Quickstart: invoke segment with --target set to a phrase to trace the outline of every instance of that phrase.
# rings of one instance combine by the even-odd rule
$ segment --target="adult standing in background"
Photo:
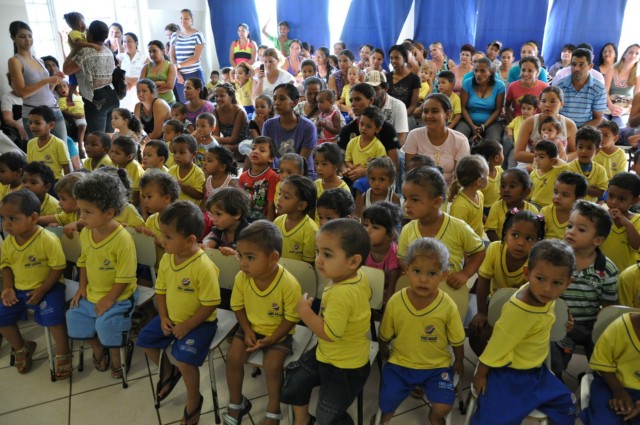
[[[180,22],[181,30],[176,36],[174,41],[171,46],[170,54],[171,62],[174,63],[177,69],[177,92],[180,102],[185,103],[184,92],[184,85],[186,80],[190,78],[198,78],[202,81],[205,81],[204,73],[200,62],[200,58],[205,46],[204,35],[199,31],[193,27],[193,17],[192,12],[188,9],[183,9],[180,13]]]
[[[112,51],[105,45],[104,48],[99,52],[92,48],[74,48],[66,59],[63,65],[63,71],[69,75],[77,72],[78,85],[84,102],[85,116],[87,123],[87,134],[94,131],[113,132],[111,124],[111,111],[119,106],[119,101],[112,84],[112,76],[115,66],[115,62]],[[109,32],[107,25],[101,21],[92,21],[87,30],[87,41],[99,44],[104,43]]]
[[[248,24],[244,23],[239,24],[237,29],[238,39],[231,43],[229,53],[229,60],[232,67],[244,62],[250,65],[254,64],[257,57],[258,47],[254,40],[250,40],[250,33]]]
[[[31,52],[33,41],[32,31],[27,23],[20,21],[13,21],[10,25],[9,30],[14,46],[14,56],[9,58],[8,65],[12,88],[15,94],[23,100],[22,115],[23,125],[29,136],[32,136],[29,129],[29,113],[34,107],[44,105],[53,109],[55,118],[55,127],[52,132],[57,137],[66,142],[67,133],[64,118],[51,89],[62,81],[59,75],[50,76],[42,61],[36,58]]]
[[[150,61],[147,65],[143,67],[140,76],[141,79],[147,78],[153,81],[157,88],[158,97],[169,104],[173,104],[176,100],[175,95],[173,90],[175,86],[176,78],[176,68],[165,56],[163,52],[163,43],[158,40],[153,40],[148,45],[148,50]]]
[[[138,37],[133,33],[129,32],[123,35],[123,44],[125,48],[125,52],[117,55],[118,60],[121,68],[125,73],[125,78],[127,86],[127,93],[125,98],[120,101],[120,107],[125,108],[132,111],[138,100],[136,90],[137,83],[143,68],[150,60],[138,48]]]
[[[109,28],[108,38],[105,43],[105,44],[112,52],[114,56],[118,55],[120,53],[124,53],[125,50],[122,41],[123,32],[123,28],[121,24],[114,22]]]
[[[164,54],[169,58],[171,45],[172,45],[176,35],[178,34],[180,29],[178,25],[173,23],[165,25],[165,33],[167,41],[164,46]]]
[[[289,39],[288,35],[290,31],[290,26],[287,21],[283,21],[279,22],[278,27],[278,36],[276,37],[270,34],[267,30],[268,25],[271,21],[271,18],[269,18],[263,27],[262,32],[269,40],[273,44],[275,49],[279,51],[283,57],[289,56],[289,48],[292,41]]]

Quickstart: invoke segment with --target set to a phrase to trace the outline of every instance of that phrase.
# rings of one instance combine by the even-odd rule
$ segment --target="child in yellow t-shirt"
[[[597,341],[594,352],[589,363],[589,368],[599,373],[594,374],[594,379],[590,387],[590,396],[589,405],[580,412],[579,417],[585,425],[602,424],[623,425],[627,423],[637,423],[640,406],[640,385],[637,378],[638,360],[638,348],[640,344],[640,313],[626,313],[617,319],[608,326]]]
[[[48,327],[55,338],[57,352],[55,359],[55,379],[68,379],[72,373],[72,355],[70,351],[65,323],[65,288],[61,281],[66,262],[59,238],[37,225],[40,202],[32,192],[25,190],[19,190],[8,195],[0,202],[0,213],[6,238],[2,244],[2,252],[0,264],[4,278],[0,311],[0,333],[11,345],[16,367],[21,374],[27,373],[32,366],[32,357],[36,347],[36,342],[24,340],[16,324],[29,309],[34,311],[34,318],[39,325]]]
[[[23,177],[24,169],[27,164],[25,156],[23,154],[16,152],[6,152],[0,156],[0,200],[2,200],[6,195],[22,188]]]
[[[87,122],[85,118],[84,107],[84,103],[81,96],[71,92],[68,83],[63,80],[54,88],[60,97],[58,99],[58,105],[63,115],[73,120],[77,128],[76,139],[79,145],[80,152],[84,152],[84,137],[87,126]],[[71,98],[71,103],[68,99]]]
[[[317,346],[303,354],[299,361],[287,369],[287,380],[282,388],[281,401],[293,405],[294,414],[299,423],[310,423],[308,407],[312,389],[320,385],[319,397],[322,401],[316,410],[319,423],[341,423],[348,422],[346,410],[360,393],[369,376],[369,341],[367,334],[370,324],[371,312],[369,302],[371,291],[365,274],[360,269],[368,255],[370,247],[369,237],[365,229],[353,219],[333,219],[321,227],[316,238],[316,270],[330,281],[323,291],[319,316],[311,308],[313,297],[305,293],[298,303],[297,310],[302,320],[318,337]]]
[[[34,193],[38,198],[41,204],[39,215],[44,216],[53,215],[59,213],[59,204],[58,200],[49,194],[50,189],[55,183],[53,171],[44,162],[38,161],[28,163],[24,168],[22,188],[26,189]]]
[[[161,242],[166,252],[160,263],[155,289],[159,315],[152,319],[139,334],[137,343],[155,364],[160,364],[160,355],[162,351],[163,356],[157,389],[157,402],[165,399],[174,387],[181,375],[184,379],[187,395],[184,417],[189,424],[191,417],[198,421],[203,399],[200,393],[200,379],[199,368],[204,362],[217,329],[217,307],[220,303],[219,272],[217,267],[200,248],[197,242],[204,229],[204,217],[198,206],[186,201],[177,201],[163,211],[160,217]],[[165,351],[173,341],[171,353],[176,362],[174,367]]]
[[[538,107],[538,99],[532,95],[526,95],[518,102],[520,103],[521,115],[512,119],[512,120],[507,126],[506,131],[508,139],[511,141],[512,145],[518,140],[519,132],[524,121],[535,114]]]
[[[352,218],[353,216],[355,206],[353,198],[351,195],[350,191],[339,188],[335,188],[324,191],[317,201],[316,207],[317,215],[317,223],[319,227],[334,219],[341,218]]]
[[[157,140],[151,140],[146,143],[142,152],[142,166],[145,171],[145,173],[152,169],[156,169],[168,173],[168,169],[165,164],[169,156],[169,151],[167,145],[163,141]]]
[[[587,192],[587,181],[585,177],[579,174],[568,171],[563,171],[558,176],[554,184],[553,203],[541,209],[540,214],[544,216],[546,224],[545,239],[558,239],[563,240],[571,212],[577,200],[584,198]]]
[[[295,325],[300,319],[296,306],[301,296],[300,284],[283,266],[278,264],[283,245],[282,235],[275,225],[265,220],[260,220],[253,223],[240,232],[237,247],[242,271],[236,277],[230,303],[231,308],[235,313],[240,326],[227,353],[227,378],[230,396],[228,412],[225,416],[225,423],[241,423],[243,416],[251,409],[251,404],[242,394],[242,384],[244,373],[244,365],[252,352],[262,350],[264,354],[264,365],[269,396],[265,416],[267,420],[281,421],[279,392],[283,381],[283,367],[286,356],[291,352]]]
[[[418,100],[421,105],[424,100],[433,90],[434,81],[433,66],[427,63],[419,66],[419,71],[418,75],[420,79],[421,83],[421,87],[419,91],[419,96]]]
[[[602,137],[601,147],[593,161],[603,166],[607,174],[607,178],[609,179],[621,172],[627,171],[628,165],[627,153],[621,148],[615,145],[619,138],[619,126],[613,121],[604,120],[598,125],[598,129],[601,133]]]
[[[502,146],[499,142],[492,140],[484,140],[476,145],[472,149],[472,153],[484,157],[489,167],[489,172],[487,176],[487,185],[481,189],[484,198],[483,207],[484,220],[488,215],[491,207],[496,201],[500,200],[500,183],[502,174],[504,171],[502,167],[504,160],[503,150]]]
[[[127,203],[127,192],[117,177],[111,174],[96,172],[84,176],[75,186],[74,193],[80,213],[80,218],[85,226],[80,235],[82,251],[77,263],[80,273],[79,288],[72,300],[67,315],[68,334],[71,338],[87,340],[93,351],[94,367],[100,371],[107,371],[111,358],[111,376],[119,380],[123,374],[119,348],[123,343],[123,335],[131,329],[131,319],[138,295],[136,279],[137,256],[134,242],[130,234],[114,219]]]
[[[112,161],[108,154],[109,154],[112,139],[107,133],[95,131],[88,135],[85,142],[85,149],[87,157],[83,162],[83,167],[85,170],[92,171],[105,166],[114,166]]]
[[[142,175],[144,174],[144,170],[140,164],[135,158],[139,157],[139,147],[131,137],[125,136],[118,136],[112,143],[109,153],[109,155],[115,167],[124,169],[128,176],[131,182],[131,187],[132,191],[130,201],[137,207],[140,202],[140,193],[139,182]]]
[[[530,195],[532,204],[539,208],[545,207],[552,204],[553,200],[555,182],[559,174],[568,169],[568,167],[565,162],[558,157],[558,149],[554,142],[546,140],[542,140],[535,145],[534,150],[534,169],[530,172],[530,177],[532,185],[532,190]]]
[[[429,418],[432,423],[443,422],[451,410],[456,396],[454,386],[454,371],[461,377],[464,370],[463,362],[465,333],[457,306],[451,298],[437,287],[448,275],[448,251],[442,243],[433,238],[423,238],[412,244],[406,258],[410,286],[393,295],[387,304],[379,331],[380,351],[383,358],[388,358],[388,362],[383,366],[379,402],[382,413],[381,423],[388,423],[397,408],[416,386],[421,386],[431,403]],[[454,362],[448,350],[449,346],[453,348]]]
[[[604,195],[608,182],[607,173],[604,167],[593,160],[600,147],[601,141],[601,132],[590,126],[585,126],[578,130],[576,134],[576,140],[577,158],[569,163],[569,171],[575,172],[581,174],[587,178],[588,184],[587,196],[585,198],[587,201],[596,202]]]
[[[194,164],[197,152],[197,143],[195,138],[190,135],[180,135],[175,138],[171,145],[175,165],[169,169],[169,174],[176,178],[180,187],[181,191],[179,199],[183,200],[187,200],[199,205],[203,195],[205,176],[201,168]]]
[[[452,105],[452,109],[451,116],[448,121],[448,128],[454,128],[462,118],[461,101],[459,95],[453,91],[455,84],[456,78],[454,73],[450,71],[441,71],[438,75],[438,92],[448,96]]]
[[[637,262],[638,253],[640,249],[640,215],[634,213],[629,210],[633,205],[637,204],[640,198],[640,176],[627,172],[622,172],[611,179],[608,188],[608,196],[606,202],[613,224],[611,231],[601,247],[604,254],[614,262],[618,270],[624,270]]]
[[[548,370],[544,363],[549,351],[551,329],[555,321],[555,302],[569,285],[575,265],[575,258],[571,249],[563,242],[555,240],[542,240],[531,249],[528,266],[524,269],[526,284],[506,302],[496,323],[489,343],[479,359],[479,363],[473,378],[473,385],[478,396],[478,408],[473,417],[474,424],[484,425],[493,424],[499,416],[504,423],[520,423],[533,410],[544,406],[544,412],[554,424],[573,424],[575,420],[575,404],[570,390]],[[522,397],[521,388],[527,388],[527,397]]]
[[[481,155],[472,155],[463,157],[459,160],[456,166],[455,173],[456,177],[449,189],[449,195],[451,202],[449,213],[451,216],[459,219],[469,224],[475,233],[482,238],[484,233],[483,224],[484,198],[482,191],[487,185],[489,169],[486,161]]]
[[[253,81],[254,69],[243,62],[237,65],[235,69],[235,97],[238,104],[244,108],[248,117],[252,116],[255,110],[253,103]]]
[[[305,176],[291,175],[282,183],[279,197],[277,202],[279,215],[273,222],[282,233],[283,242],[282,257],[313,263],[315,258],[315,237],[319,227],[308,214],[316,207],[316,191],[314,183]]]
[[[372,106],[365,108],[359,119],[359,127],[360,135],[355,137],[349,141],[346,149],[345,158],[346,174],[348,174],[356,169],[361,168],[366,169],[368,163],[371,159],[379,157],[386,156],[386,150],[383,144],[375,135],[381,130],[384,120],[379,108]],[[366,176],[360,178],[367,180]]]
[[[351,105],[350,94],[351,88],[356,85],[359,81],[360,75],[360,71],[358,67],[353,65],[348,68],[347,73],[347,84],[344,85],[337,104],[340,111],[348,114],[353,117],[353,113],[351,109]]]
[[[30,130],[35,137],[28,142],[27,147],[27,162],[42,161],[51,168],[54,174],[54,179],[57,180],[61,178],[63,174],[67,174],[70,172],[69,161],[69,155],[67,150],[66,141],[63,141],[50,133],[53,129],[55,125],[55,117],[53,111],[48,106],[39,106],[32,109],[29,114]]]
[[[59,207],[61,211],[57,214],[39,217],[38,224],[45,226],[56,225],[64,227],[64,233],[71,237],[72,233],[76,229],[79,218],[78,206],[76,200],[73,195],[74,188],[84,175],[83,173],[75,172],[64,176],[55,184],[55,192],[59,199]]]

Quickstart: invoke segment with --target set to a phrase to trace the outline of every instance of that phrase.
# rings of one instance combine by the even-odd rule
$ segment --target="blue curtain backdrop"
[[[296,39],[308,42],[316,48],[323,46],[330,47],[329,12],[329,0],[277,0],[276,4],[277,14],[277,21],[287,21],[290,25],[290,30],[289,38]],[[273,28],[268,30],[271,32],[276,30],[274,22]]]
[[[215,40],[215,45],[219,63],[221,67],[230,66],[229,59],[229,49],[232,42],[237,39],[237,28],[240,23],[245,23],[249,25],[250,31],[250,36],[259,46],[261,43],[261,39],[257,13],[255,5],[255,0],[236,0],[230,1],[212,0],[208,0],[211,18],[212,28]]]
[[[462,45],[468,43],[475,46],[477,0],[450,0],[445,2],[429,0],[415,0],[415,16],[414,39],[423,43],[427,49],[429,44],[439,40],[443,45],[445,54],[457,63],[459,62],[459,50]],[[503,15],[499,14],[497,19],[505,19]]]
[[[383,48],[386,58],[388,48],[395,44],[410,10],[412,2],[411,0],[399,0],[391,2],[387,0],[353,0],[349,9],[340,37],[354,53],[357,59],[359,46],[366,43]]]
[[[587,1],[589,2],[570,0],[554,0],[545,32],[544,42],[542,51],[547,63],[551,64],[559,58],[562,46],[567,43],[579,44],[586,41],[594,47],[595,61],[597,61],[599,52],[603,45],[612,41],[616,46],[619,42],[626,3],[626,0]],[[619,46],[619,56],[627,46]]]
[[[525,41],[534,40],[541,46],[543,41],[548,9],[548,0],[538,0],[529,2],[496,0],[478,0],[478,11],[475,44],[477,49],[485,51],[487,45],[494,40],[500,40],[504,47],[510,47],[514,49],[516,58],[519,58],[519,48]],[[549,57],[547,65],[554,64]],[[501,19],[506,16],[510,19]]]

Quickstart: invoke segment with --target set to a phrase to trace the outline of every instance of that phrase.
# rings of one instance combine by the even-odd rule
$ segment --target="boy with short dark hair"
[[[141,164],[145,170],[145,172],[151,169],[158,169],[168,173],[169,169],[165,165],[169,157],[169,148],[165,142],[157,140],[151,140],[146,143],[142,152],[142,162]]]
[[[555,182],[553,192],[553,203],[541,209],[540,212],[545,218],[545,239],[564,239],[565,232],[567,227],[570,214],[576,201],[583,198],[587,192],[587,181],[585,177],[579,174],[568,171],[563,171],[558,176]]]
[[[42,326],[49,327],[55,339],[57,352],[55,359],[55,379],[68,379],[72,373],[72,355],[69,348],[65,319],[65,288],[61,281],[66,262],[59,238],[37,225],[40,203],[36,195],[27,190],[18,190],[7,195],[0,204],[0,216],[3,221],[4,232],[8,235],[2,244],[2,253],[0,262],[3,278],[2,301],[0,305],[0,333],[11,345],[16,367],[21,374],[27,373],[32,366],[32,357],[36,347],[36,342],[24,340],[16,324],[29,309],[33,310],[36,323]]]
[[[592,126],[583,126],[576,134],[576,140],[577,158],[569,163],[568,170],[582,175],[586,177],[589,184],[585,200],[595,202],[603,196],[608,184],[607,173],[604,167],[598,163],[594,162],[594,158],[600,148],[602,137],[600,132]]]
[[[369,375],[369,342],[367,335],[371,313],[369,303],[371,292],[366,276],[360,269],[369,254],[370,246],[369,236],[363,226],[351,219],[335,219],[323,225],[316,236],[316,269],[331,282],[324,289],[321,301],[320,315],[316,315],[311,308],[312,298],[306,293],[299,302],[297,310],[305,324],[318,336],[318,346],[303,354],[300,360],[287,368],[287,378],[282,390],[281,401],[292,405],[297,423],[310,423],[308,408],[312,388],[320,386],[317,420],[319,424],[342,423],[352,422],[346,411],[362,389]]]
[[[594,158],[594,162],[601,164],[605,169],[607,173],[607,178],[609,179],[621,172],[627,171],[628,167],[628,161],[626,152],[616,145],[619,138],[619,126],[613,121],[604,120],[598,125],[598,129],[601,133],[602,137],[601,148]]]
[[[617,290],[618,270],[612,261],[603,254],[600,247],[610,232],[612,221],[605,209],[597,204],[580,200],[572,210],[564,240],[573,250],[576,260],[576,268],[573,273],[571,283],[561,297],[568,305],[570,314],[575,322],[573,329],[569,331],[564,339],[551,346],[551,366],[555,376],[562,380],[562,372],[566,370],[576,345],[583,345],[588,359],[593,351],[592,332],[598,314],[601,308],[617,303]]]
[[[607,257],[611,258],[619,270],[623,270],[636,263],[637,254],[640,248],[640,215],[630,212],[630,207],[638,203],[640,195],[640,176],[627,172],[621,172],[610,180],[608,190],[608,196],[606,202],[610,215],[613,220],[613,226],[609,235],[604,242],[601,248]]]
[[[55,126],[55,117],[53,111],[48,106],[39,106],[32,109],[29,114],[29,128],[31,132],[35,137],[28,142],[27,147],[27,162],[42,161],[52,169],[54,174],[54,180],[60,179],[62,175],[70,173],[69,160],[69,156],[65,142],[50,133]]]
[[[461,101],[459,95],[453,91],[456,80],[455,74],[450,71],[441,71],[437,76],[437,82],[438,92],[448,96],[451,102],[452,108],[451,116],[448,121],[448,127],[453,129],[462,118],[461,111]]]
[[[45,216],[57,214],[59,210],[59,201],[49,194],[51,188],[55,182],[54,174],[51,168],[41,161],[29,162],[24,168],[23,175],[23,181],[22,188],[26,189],[34,193],[38,198],[41,204],[39,216]]]
[[[350,218],[354,212],[355,206],[354,200],[350,193],[341,188],[327,189],[318,199],[316,206],[316,214],[318,218],[318,225],[321,226],[333,219],[342,218]]]
[[[539,208],[545,207],[552,204],[554,186],[558,175],[568,168],[566,163],[558,158],[558,149],[554,142],[543,140],[536,144],[534,148],[534,162],[537,166],[530,174],[530,178],[532,183],[531,202]]]
[[[204,217],[198,206],[188,201],[177,201],[164,210],[160,216],[161,243],[166,252],[160,263],[155,289],[159,315],[152,319],[139,334],[137,343],[154,363],[159,364],[161,350],[167,348],[173,341],[172,356],[177,360],[177,366],[172,365],[168,357],[163,358],[157,389],[158,402],[167,397],[182,375],[187,391],[187,402],[184,412],[183,421],[188,424],[198,422],[203,400],[199,390],[200,382],[199,368],[204,362],[217,329],[216,307],[220,304],[219,272],[216,266],[200,248],[197,242],[204,229]]]

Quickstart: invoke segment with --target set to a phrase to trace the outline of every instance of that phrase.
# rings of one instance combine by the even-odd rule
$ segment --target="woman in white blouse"
[[[123,35],[122,41],[125,49],[124,53],[118,54],[117,58],[120,62],[121,69],[125,71],[125,78],[127,85],[127,95],[120,103],[120,107],[128,109],[132,111],[138,101],[136,90],[137,83],[141,74],[142,68],[149,62],[149,58],[142,52],[138,48],[138,37],[133,33],[129,32]]]

